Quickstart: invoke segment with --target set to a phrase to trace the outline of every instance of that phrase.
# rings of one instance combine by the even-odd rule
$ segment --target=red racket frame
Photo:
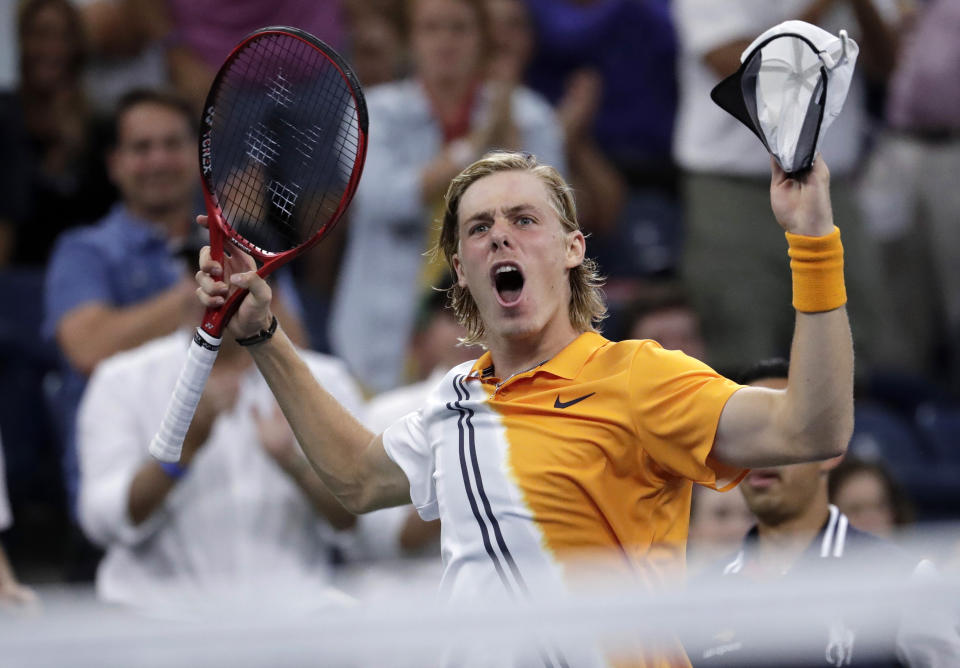
[[[296,28],[277,26],[260,29],[248,35],[232,50],[215,78],[205,103],[201,123],[199,151],[202,190],[207,212],[211,259],[223,264],[224,242],[228,241],[263,262],[256,272],[259,276],[266,277],[282,265],[292,260],[320,241],[338,222],[351,201],[362,173],[367,147],[367,129],[368,123],[365,99],[356,76],[342,58],[331,48],[311,35]],[[269,34],[281,34],[296,38],[322,53],[337,69],[342,77],[347,81],[358,113],[358,142],[353,171],[339,205],[326,224],[309,239],[294,248],[277,253],[262,250],[242,237],[225,221],[209,180],[213,170],[210,160],[210,134],[212,130],[213,99],[218,92],[220,81],[227,67],[248,43]],[[207,308],[200,326],[210,335],[220,338],[224,327],[238,308],[247,290],[237,289],[228,295],[223,306]]]

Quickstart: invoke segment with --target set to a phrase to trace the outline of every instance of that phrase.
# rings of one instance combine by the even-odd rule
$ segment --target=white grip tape
[[[149,447],[150,455],[163,462],[177,462],[180,457],[182,445],[218,353],[221,339],[209,335],[198,328],[184,365],[159,428]]]

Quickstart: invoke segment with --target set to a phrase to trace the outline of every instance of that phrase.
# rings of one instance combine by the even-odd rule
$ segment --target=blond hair
[[[523,152],[493,151],[467,167],[452,180],[445,196],[441,232],[436,246],[431,251],[435,259],[443,256],[455,278],[453,258],[458,251],[459,237],[459,207],[463,194],[475,182],[494,173],[510,171],[528,172],[539,178],[547,188],[551,205],[558,216],[564,231],[568,233],[579,230],[573,191],[556,169],[547,165],[540,165],[534,156]],[[594,260],[585,257],[581,264],[569,270],[570,294],[569,315],[571,324],[579,332],[596,331],[595,325],[607,316],[602,289],[603,282]],[[467,289],[455,283],[447,290],[452,310],[459,323],[467,329],[467,335],[461,340],[466,344],[481,343],[485,334],[485,327],[475,301]]]

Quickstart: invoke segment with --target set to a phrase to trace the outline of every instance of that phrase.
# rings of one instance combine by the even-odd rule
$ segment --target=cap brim
[[[752,132],[766,145],[766,141],[762,134],[756,126],[754,120],[754,115],[748,110],[743,91],[743,78],[754,59],[749,57],[737,71],[719,82],[711,91],[711,99],[719,106],[737,119]]]

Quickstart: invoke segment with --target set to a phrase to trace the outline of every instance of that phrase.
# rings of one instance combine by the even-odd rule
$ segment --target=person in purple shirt
[[[527,83],[554,103],[563,96],[566,82],[573,72],[585,68],[596,70],[604,82],[604,95],[593,127],[600,147],[620,167],[628,171],[655,169],[670,163],[673,123],[677,100],[675,61],[677,45],[667,0],[580,0],[525,0],[533,18],[538,41],[533,60],[527,72]]]
[[[612,311],[616,313],[630,300],[619,296],[633,291],[636,280],[675,271],[680,253],[680,219],[675,168],[670,150],[679,93],[675,74],[678,45],[668,0],[525,0],[532,18],[537,41],[532,61],[526,71],[526,83],[554,104],[583,86],[585,75],[597,78],[602,92],[589,131],[601,154],[615,166],[629,189],[616,216],[593,240],[593,253],[607,278]]]
[[[165,0],[166,18],[170,29],[164,40],[167,46],[167,61],[171,78],[180,92],[189,98],[197,109],[201,106],[215,73],[227,56],[245,35],[261,27],[281,25],[293,26],[305,30],[338,50],[343,47],[342,4],[339,0],[324,0],[317,2],[300,0]]]

